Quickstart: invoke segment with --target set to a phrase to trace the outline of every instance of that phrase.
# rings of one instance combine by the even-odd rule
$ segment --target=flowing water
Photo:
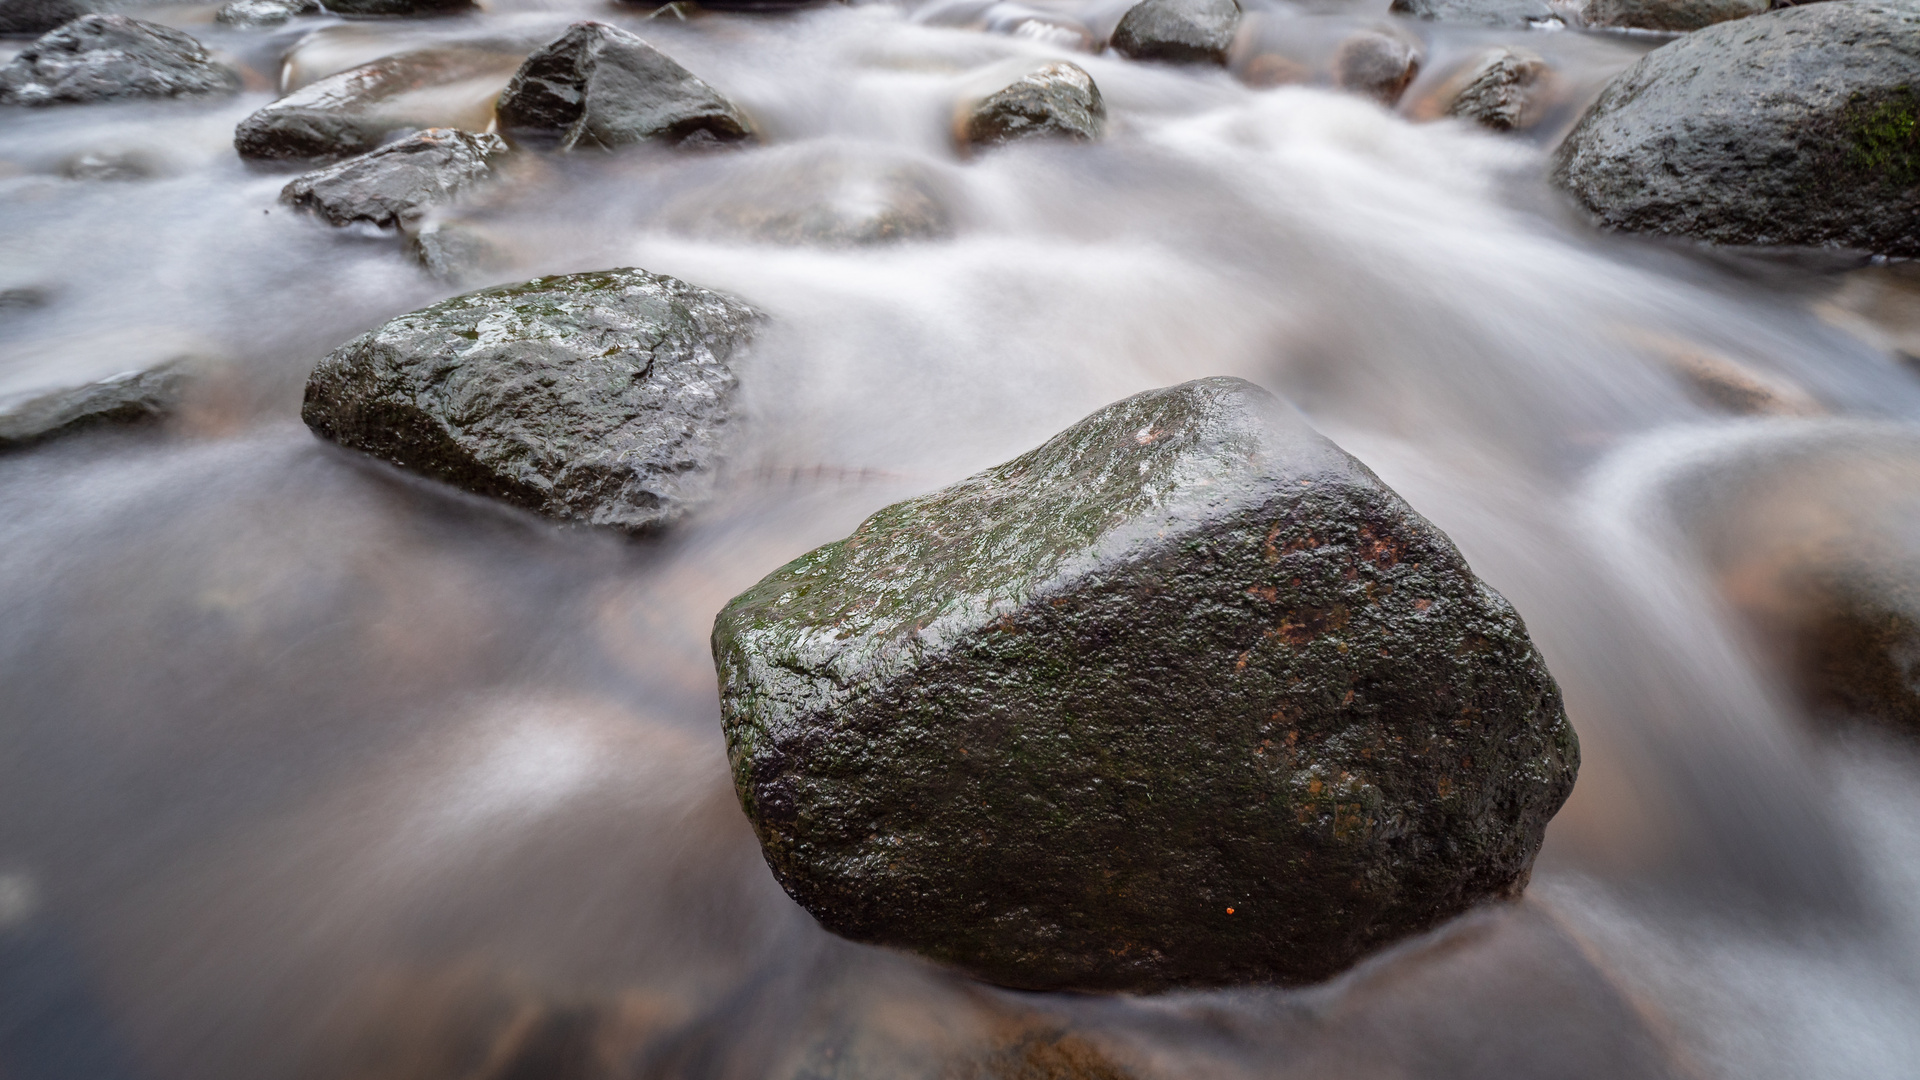
[[[661,12],[574,0],[501,0],[473,17],[224,28],[204,5],[151,7],[247,75],[238,99],[13,110],[0,121],[0,396],[193,355],[206,374],[178,417],[159,428],[98,431],[0,455],[0,1078],[41,1078],[1139,1077],[1920,1077],[1920,754],[1909,739],[1811,714],[1726,599],[1726,572],[1818,528],[1918,545],[1920,377],[1905,366],[1920,300],[1901,268],[1826,256],[1740,256],[1593,232],[1545,183],[1545,154],[1603,82],[1661,38],[1449,27],[1391,19],[1380,2],[1306,8],[1253,0],[1233,71],[1177,69],[1073,51],[1075,26],[1103,38],[1126,4],[1034,1],[1051,26],[1006,5],[832,5],[776,14]],[[1105,998],[1011,993],[826,934],[779,892],[728,785],[706,634],[725,599],[881,506],[1012,456],[1103,404],[1142,389],[1227,373],[1279,391],[1455,538],[1479,572],[1517,604],[1565,691],[1586,762],[1521,903],[1478,911],[1324,986]],[[332,229],[275,202],[287,173],[247,166],[231,150],[232,127],[279,90],[390,52],[451,41],[518,56],[587,16],[639,31],[742,106],[765,136],[753,149],[531,159],[445,221],[485,236],[497,259],[466,285],[631,264],[736,294],[773,316],[740,371],[744,418],[718,503],[654,541],[569,531],[389,470],[315,439],[297,419],[304,375],[324,352],[392,316],[462,290],[423,273],[390,234]],[[1094,75],[1111,116],[1104,142],[955,152],[954,102],[1060,56]],[[1431,116],[1434,91],[1463,59],[1496,42],[1525,44],[1556,68],[1555,101],[1535,128],[1503,136]],[[1325,85],[1325,60],[1342,35],[1374,26],[1420,41],[1426,66],[1395,112]],[[1729,416],[1683,376],[1704,355],[1783,389],[1797,415]],[[1249,73],[1258,54],[1293,57],[1307,81],[1263,90]]]

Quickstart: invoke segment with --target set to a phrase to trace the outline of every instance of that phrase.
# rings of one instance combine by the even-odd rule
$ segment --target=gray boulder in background
[[[431,207],[450,204],[464,191],[494,175],[494,163],[509,152],[505,142],[496,136],[448,129],[430,129],[370,152],[297,177],[282,189],[281,201],[313,212],[336,227],[363,221],[383,228],[397,228],[414,223]]]
[[[1516,27],[1557,28],[1566,26],[1566,19],[1544,0],[1392,0],[1390,7],[1391,12],[1426,20],[1485,24]]]
[[[99,4],[92,0],[0,0],[0,35],[9,36],[28,35],[37,36],[54,29],[72,20],[99,10]]]
[[[1713,24],[1755,15],[1769,10],[1771,0],[1588,0],[1581,10],[1581,20],[1587,27],[1641,29],[1678,33],[1696,30]]]
[[[1190,63],[1224,64],[1238,28],[1242,12],[1236,0],[1142,0],[1126,11],[1109,40],[1113,50],[1132,59]]]
[[[197,40],[171,28],[121,15],[90,14],[80,17],[38,38],[0,70],[0,104],[39,106],[144,98],[189,97],[235,93],[241,84],[236,72],[213,62]]]
[[[565,35],[529,56],[501,95],[497,105],[500,132],[515,143],[542,149],[616,148],[655,139],[677,144],[726,143],[752,137],[749,120],[709,85],[635,35],[599,22],[575,23]]]
[[[1097,141],[1105,127],[1105,108],[1098,89],[1090,75],[1076,64],[1059,60],[1043,66],[977,102],[963,103],[957,125],[960,141],[967,146],[990,146],[1034,138]]]

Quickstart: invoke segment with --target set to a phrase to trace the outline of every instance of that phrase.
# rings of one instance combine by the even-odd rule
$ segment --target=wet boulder
[[[1770,0],[1589,0],[1581,10],[1581,21],[1588,27],[1639,29],[1680,33],[1696,30],[1714,24],[1755,15],[1769,10]]]
[[[1478,56],[1451,77],[1439,94],[1444,115],[1473,122],[1498,132],[1526,128],[1538,120],[1543,110],[1552,73],[1543,58],[1528,51],[1501,45]]]
[[[711,87],[637,36],[599,22],[576,23],[560,38],[529,56],[500,96],[497,106],[500,132],[515,143],[543,149],[616,148],[653,139],[679,144],[723,143],[751,138],[751,125],[743,114]]]
[[[1143,0],[1127,10],[1111,35],[1110,44],[1115,51],[1132,59],[1190,63],[1226,64],[1228,52],[1239,26],[1241,13],[1237,0]]]
[[[510,76],[518,57],[480,48],[442,47],[415,50],[384,57],[314,81],[258,110],[236,126],[235,147],[242,157],[273,160],[328,160],[365,153],[379,147],[392,133],[433,128],[485,130],[491,120],[491,100]]]
[[[623,269],[543,278],[466,294],[400,317],[334,351],[317,366],[307,382],[302,418],[319,435],[406,469],[564,521],[639,533],[669,525],[710,492],[736,382],[728,362],[748,341],[759,317],[752,309],[728,297],[640,269]]]
[[[214,20],[224,25],[245,28],[260,28],[282,25],[297,16],[318,14],[322,10],[317,0],[232,0],[217,10]]]
[[[99,5],[93,0],[0,0],[0,35],[41,35],[70,21],[99,10]]]
[[[428,208],[453,202],[462,192],[493,176],[495,163],[509,151],[498,136],[447,129],[431,129],[354,158],[299,176],[282,189],[281,201],[311,211],[336,227],[361,222],[392,229],[416,222]]]
[[[167,362],[118,373],[88,383],[15,395],[0,401],[0,449],[19,447],[96,426],[149,422],[164,418],[178,409],[191,380],[182,362]]]
[[[0,70],[0,104],[39,106],[144,98],[191,97],[235,93],[241,84],[234,71],[213,62],[197,40],[171,28],[119,15],[90,14],[74,20],[38,38]]]
[[[1427,20],[1538,28],[1560,28],[1566,25],[1566,19],[1544,0],[1392,0],[1390,10],[1395,13]]]
[[[1098,89],[1088,72],[1071,62],[1059,61],[1048,64],[980,100],[962,102],[956,113],[956,134],[962,146],[983,147],[1030,139],[1098,140],[1105,125],[1105,109]]]
[[[1920,7],[1912,0],[1853,0],[1780,10],[1702,29],[1658,48],[1613,80],[1555,153],[1553,177],[1607,228],[1690,237],[1726,244],[1840,247],[1905,257],[1920,254]]]
[[[1420,69],[1421,57],[1418,46],[1395,35],[1373,30],[1363,30],[1347,38],[1336,50],[1333,60],[1334,81],[1342,88],[1371,98],[1388,107],[1397,103]]]
[[[1555,686],[1513,608],[1473,574],[1451,542],[1362,466],[1258,388],[1236,379],[1208,379],[1131,397],[1097,412],[1030,453],[934,493],[880,510],[845,539],[794,560],[730,602],[715,621],[713,648],[736,787],[777,879],[825,927],[855,940],[907,948],[1010,987],[1104,991],[1323,980],[1372,950],[1524,885],[1547,822],[1572,788],[1578,749]]]

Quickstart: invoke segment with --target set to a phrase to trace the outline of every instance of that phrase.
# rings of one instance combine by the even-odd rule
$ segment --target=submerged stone
[[[736,382],[728,361],[751,337],[758,314],[731,298],[635,268],[549,277],[470,293],[400,317],[329,354],[308,378],[302,417],[321,436],[410,470],[562,520],[642,533],[672,523],[710,492]]]
[[[1101,137],[1106,112],[1098,89],[1088,72],[1071,62],[1052,62],[978,101],[962,104],[957,125],[960,141],[967,146],[989,146],[1036,138],[1092,141]]]
[[[0,71],[0,104],[39,106],[143,98],[185,97],[235,93],[241,84],[235,72],[213,62],[196,39],[168,27],[119,15],[90,14],[74,20],[38,38]]]
[[[435,128],[485,129],[491,117],[488,103],[508,78],[519,58],[481,48],[446,47],[416,50],[384,57],[312,82],[256,111],[236,126],[235,147],[242,157],[261,159],[323,160],[365,153],[376,148],[393,132]]]
[[[777,879],[825,927],[855,940],[912,949],[997,983],[1032,989],[1126,990],[1323,980],[1375,949],[1524,885],[1547,822],[1571,789],[1579,752],[1554,683],[1507,601],[1475,577],[1450,541],[1357,462],[1249,383],[1212,378],[1135,396],[1101,410],[1030,453],[947,488],[879,511],[849,537],[790,562],[732,601],[717,619],[712,642],[736,787]]]
[[[1417,46],[1395,35],[1373,30],[1363,30],[1342,41],[1333,58],[1334,81],[1342,88],[1371,98],[1388,107],[1397,103],[1420,69],[1421,57]]]
[[[170,362],[120,373],[81,385],[21,395],[0,402],[0,449],[22,446],[99,425],[138,423],[162,419],[178,407],[191,379],[181,363]]]
[[[415,222],[428,208],[453,202],[462,192],[492,176],[494,163],[509,151],[505,143],[496,136],[445,129],[431,129],[360,156],[300,176],[282,188],[281,201],[310,210],[337,227],[362,221],[390,229]]]
[[[1910,0],[1851,0],[1781,10],[1699,30],[1656,49],[1610,83],[1555,154],[1553,178],[1609,228],[1698,238],[1725,244],[1840,247],[1898,256],[1920,255],[1920,4]]]
[[[1116,52],[1133,59],[1191,63],[1225,64],[1242,15],[1237,0],[1142,0],[1125,12],[1109,41]]]
[[[751,124],[733,105],[700,79],[635,35],[599,22],[576,23],[560,38],[529,56],[501,95],[497,107],[500,131],[516,144],[564,150],[587,148],[613,149],[655,138],[675,143],[731,142],[751,137]]]
[[[789,245],[860,246],[948,237],[954,232],[953,192],[942,172],[916,156],[883,152],[869,146],[842,147],[818,142],[811,146],[783,147],[749,159],[730,162],[724,172],[702,177],[664,207],[663,220],[678,231],[698,236]]]

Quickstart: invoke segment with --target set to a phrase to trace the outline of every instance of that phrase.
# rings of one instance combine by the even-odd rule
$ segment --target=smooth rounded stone
[[[1552,6],[1543,0],[1392,0],[1390,10],[1394,13],[1427,20],[1486,24],[1516,27],[1545,28],[1562,28],[1567,20]]]
[[[241,156],[258,159],[323,160],[361,154],[376,149],[394,132],[439,128],[486,129],[491,119],[490,103],[519,61],[517,57],[477,48],[445,47],[415,50],[388,56],[317,80],[254,112],[236,127],[235,146]]]
[[[1555,153],[1552,176],[1606,227],[1697,238],[1725,244],[1835,247],[1902,256],[1920,255],[1920,6],[1909,0],[1849,0],[1781,10],[1699,30],[1656,49],[1613,80]]]
[[[214,20],[220,24],[243,28],[260,28],[282,25],[297,16],[318,14],[322,11],[318,0],[232,0],[217,10]]]
[[[1581,11],[1581,20],[1587,27],[1604,28],[1639,29],[1680,33],[1696,30],[1713,24],[1760,14],[1770,9],[1770,0],[1587,0]]]
[[[120,15],[90,14],[68,23],[38,38],[0,71],[0,104],[35,106],[87,103],[124,99],[204,96],[236,93],[241,83],[236,73],[212,61],[196,39],[170,28]]]
[[[1256,386],[1218,377],[1137,395],[1101,410],[1029,453],[945,489],[880,510],[846,539],[797,558],[730,602],[715,621],[713,648],[736,787],[780,884],[827,928],[858,941],[906,948],[1015,988],[1104,991],[1324,980],[1378,947],[1523,887],[1547,822],[1571,790],[1579,753],[1556,687],[1512,607],[1472,573],[1450,541],[1357,462]]]
[[[332,14],[350,16],[414,17],[468,13],[479,9],[474,0],[325,0],[326,9]]]
[[[1467,120],[1498,132],[1527,128],[1540,119],[1552,73],[1545,60],[1530,51],[1503,46],[1486,51],[1451,77],[1439,95],[1445,116]]]
[[[910,157],[840,148],[789,147],[749,160],[730,161],[725,174],[703,179],[667,204],[661,216],[675,231],[703,237],[796,245],[847,247],[950,237],[954,228],[951,185],[933,168]]]
[[[1113,50],[1132,59],[1190,63],[1225,64],[1242,15],[1237,0],[1143,0],[1127,10],[1109,38]]]
[[[302,418],[317,434],[418,473],[558,519],[638,533],[669,525],[710,493],[736,384],[729,362],[750,338],[760,316],[732,298],[642,270],[621,269],[551,277],[469,293],[400,317],[334,351],[317,366],[307,382]]]
[[[1105,111],[1100,92],[1090,75],[1076,64],[1056,60],[976,102],[963,101],[956,111],[956,137],[963,146],[983,147],[1033,139],[1098,140],[1104,128]]]
[[[1418,47],[1394,35],[1372,30],[1364,30],[1354,34],[1341,43],[1333,58],[1334,82],[1342,88],[1369,97],[1389,107],[1397,103],[1420,69],[1421,57]]]
[[[0,448],[16,448],[99,425],[140,423],[165,418],[177,409],[192,379],[183,362],[175,361],[120,373],[80,385],[17,395],[0,401]]]
[[[654,138],[678,144],[725,143],[752,137],[749,120],[715,90],[634,34],[598,22],[575,23],[563,36],[529,56],[498,99],[499,131],[516,144],[567,151],[579,148],[614,149]]]
[[[95,13],[101,6],[93,0],[0,0],[0,35],[13,36],[29,35],[38,36],[85,15]]]
[[[494,163],[509,152],[505,143],[498,136],[447,129],[430,129],[370,152],[297,177],[282,189],[281,201],[313,212],[336,227],[361,222],[394,229],[416,221],[428,208],[451,203],[464,191],[492,176]]]

